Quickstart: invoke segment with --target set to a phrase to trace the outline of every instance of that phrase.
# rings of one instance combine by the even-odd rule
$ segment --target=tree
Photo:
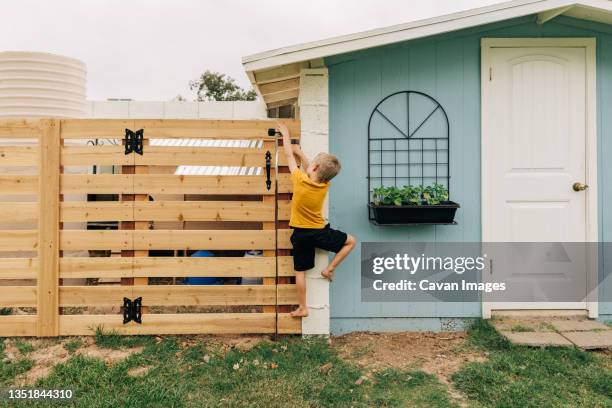
[[[196,80],[190,81],[189,85],[191,90],[195,90],[197,94],[197,101],[252,101],[256,99],[257,95],[255,91],[251,89],[247,91],[238,85],[233,78],[221,73],[207,70]]]

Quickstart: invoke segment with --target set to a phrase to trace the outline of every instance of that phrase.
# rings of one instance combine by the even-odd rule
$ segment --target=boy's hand
[[[282,136],[288,136],[290,135],[289,130],[286,124],[281,122],[279,122],[278,124],[277,122],[277,127]]]

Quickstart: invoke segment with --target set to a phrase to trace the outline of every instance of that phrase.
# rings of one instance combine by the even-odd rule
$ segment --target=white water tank
[[[0,117],[57,117],[72,118],[86,116],[86,64],[76,59],[47,53],[35,52],[8,51],[0,53]]]

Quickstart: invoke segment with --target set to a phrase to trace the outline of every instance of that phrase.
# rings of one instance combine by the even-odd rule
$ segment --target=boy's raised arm
[[[309,167],[309,160],[301,149],[302,148],[298,145],[294,144],[292,146],[295,157],[296,156],[299,158],[301,163],[300,166],[303,171]]]
[[[288,127],[283,123],[278,123],[277,126],[282,136],[283,142],[283,146],[284,152],[286,156],[289,169],[290,169],[291,174],[298,169],[296,160],[295,159],[293,149],[291,144],[290,133]]]

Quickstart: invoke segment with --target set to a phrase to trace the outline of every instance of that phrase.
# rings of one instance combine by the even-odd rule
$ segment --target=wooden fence
[[[126,334],[267,333],[300,333],[301,320],[290,317],[287,312],[296,303],[288,226],[291,185],[283,154],[277,154],[279,141],[267,135],[267,129],[274,126],[273,121],[139,120],[43,120],[0,120],[0,310],[0,336],[35,336],[88,335],[100,328]],[[142,299],[142,322],[124,321],[125,300]],[[287,120],[295,138],[299,138],[299,121]],[[215,279],[207,284],[183,284],[199,278]],[[266,155],[269,151],[270,188],[267,184]],[[138,320],[138,314],[127,314],[128,319]]]

